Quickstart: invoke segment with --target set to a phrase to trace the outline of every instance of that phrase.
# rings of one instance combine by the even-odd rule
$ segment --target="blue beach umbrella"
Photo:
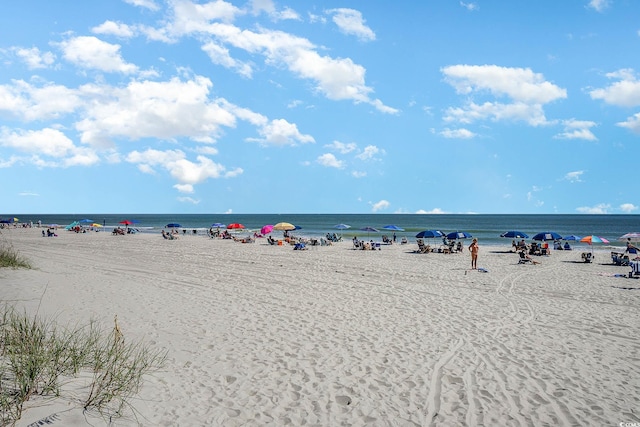
[[[91,219],[82,219],[78,222],[83,223],[92,223],[95,221]]]
[[[379,232],[379,230],[373,227],[367,226],[366,227],[360,228],[360,230],[365,231],[367,231],[367,237],[369,237],[370,232]]]
[[[438,238],[444,236],[444,235],[445,234],[438,230],[425,230],[420,232],[414,237],[419,238]]]
[[[392,231],[404,231],[404,229],[395,225],[387,225],[381,228]]]
[[[512,230],[501,234],[500,237],[507,238],[515,238],[528,239],[529,237],[526,233],[519,231]]]
[[[333,227],[340,230],[343,230],[351,228],[351,226],[346,224],[338,224]]]
[[[211,226],[211,227],[220,228],[226,228],[226,224],[225,224],[218,222],[217,223],[213,223]]]
[[[180,228],[181,226],[180,224],[176,223],[170,223],[166,225],[166,227],[171,228]]]
[[[537,234],[531,239],[535,240],[540,241],[550,241],[561,240],[562,236],[557,233],[553,232],[542,232]]]
[[[464,232],[453,232],[449,233],[446,235],[447,239],[452,240],[461,239],[459,240],[470,238],[473,236],[469,233],[467,232],[462,231]]]
[[[565,236],[564,235],[563,240],[570,241],[577,241],[581,240],[582,237],[581,236],[573,235],[568,235],[570,236]]]

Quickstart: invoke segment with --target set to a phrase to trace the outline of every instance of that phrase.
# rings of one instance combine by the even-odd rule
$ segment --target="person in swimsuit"
[[[477,269],[477,261],[479,249],[477,238],[473,238],[472,242],[469,247],[469,250],[471,254],[471,263],[472,269]]]

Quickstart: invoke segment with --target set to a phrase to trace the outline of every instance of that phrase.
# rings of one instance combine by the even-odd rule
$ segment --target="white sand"
[[[517,254],[500,253],[510,248],[480,246],[479,266],[489,272],[470,271],[470,254],[413,254],[416,244],[383,246],[381,251],[354,251],[350,242],[300,251],[259,243],[246,244],[187,235],[173,242],[156,235],[111,236],[108,232],[80,234],[62,231],[57,238],[40,238],[40,229],[3,231],[1,236],[35,264],[35,270],[0,270],[0,297],[14,303],[63,323],[84,323],[93,318],[110,327],[116,314],[126,339],[142,339],[169,352],[165,369],[149,378],[134,404],[140,412],[138,422],[147,426],[437,426],[617,425],[621,422],[640,422],[640,288],[640,280],[614,277],[631,269],[610,265],[609,251],[598,250],[593,264],[580,263],[580,251],[554,251],[551,257],[536,257],[542,265],[517,265]],[[43,405],[26,411],[19,425],[25,426],[48,417],[54,426],[89,425],[80,411],[60,412],[60,402]],[[114,425],[137,425],[136,421],[124,419]],[[102,422],[90,417],[91,426]]]

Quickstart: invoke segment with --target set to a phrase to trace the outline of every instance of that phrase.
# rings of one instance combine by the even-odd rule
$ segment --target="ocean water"
[[[57,215],[10,214],[0,216],[0,218],[18,217],[21,223],[40,222],[44,225],[53,224],[64,226],[78,220],[90,219],[97,223],[104,224],[106,232],[119,225],[120,221],[126,220],[135,221],[134,227],[145,233],[159,233],[168,223],[178,223],[189,233],[204,234],[213,223],[241,223],[247,228],[239,234],[252,233],[267,224],[275,224],[279,222],[289,222],[301,228],[294,233],[298,235],[312,237],[322,236],[329,232],[337,232],[347,239],[355,236],[379,240],[382,235],[392,236],[393,232],[382,229],[387,225],[396,225],[406,231],[396,232],[397,238],[406,237],[411,241],[415,241],[415,235],[422,230],[436,229],[446,233],[453,231],[465,231],[478,238],[481,244],[495,245],[510,244],[510,240],[499,237],[501,233],[511,230],[518,230],[526,233],[531,237],[540,232],[553,231],[563,236],[570,235],[596,235],[609,239],[612,245],[623,245],[618,239],[625,233],[640,232],[640,215],[459,215],[449,214],[435,215],[413,214],[114,214],[79,214]],[[348,230],[338,230],[334,227],[339,223],[352,226]],[[364,227],[375,227],[379,232],[360,231]],[[277,235],[281,232],[273,231]]]

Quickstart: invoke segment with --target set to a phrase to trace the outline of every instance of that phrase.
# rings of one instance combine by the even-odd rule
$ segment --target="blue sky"
[[[0,17],[0,213],[392,213],[640,213],[637,192],[640,150],[640,3],[634,0],[506,1],[270,1],[113,0],[106,2],[51,2],[28,0],[4,3]]]

